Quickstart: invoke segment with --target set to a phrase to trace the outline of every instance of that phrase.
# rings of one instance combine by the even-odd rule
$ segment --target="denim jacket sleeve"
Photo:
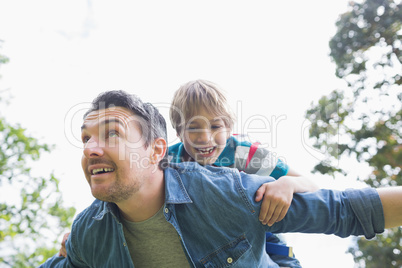
[[[71,267],[89,267],[81,263],[78,260],[75,255],[75,252],[71,246],[71,245],[70,241],[66,245],[68,255],[66,258],[58,255],[58,253],[41,265],[40,268],[51,268],[56,267],[54,268]]]
[[[58,267],[74,267],[70,265],[68,265],[67,259],[63,257],[58,256],[58,253],[51,258],[46,261],[46,262],[39,266],[39,268]]]
[[[115,205],[110,203],[95,200],[92,205],[79,214],[74,221],[70,235],[66,244],[67,253],[67,258],[58,257],[57,254],[46,262],[40,267],[123,267],[132,268],[133,264],[127,247],[125,242],[123,230],[120,222],[116,214]]]
[[[76,239],[76,233],[74,229],[74,224],[70,235],[67,242],[66,243],[66,249],[68,253],[67,257],[60,257],[58,253],[41,265],[40,268],[51,268],[56,267],[54,268],[71,267],[89,267],[80,261],[75,248],[73,245]]]
[[[382,233],[384,230],[384,216],[381,201],[376,190],[368,187],[363,189],[349,189],[345,191],[328,190],[324,189],[311,193],[305,193],[295,194],[290,208],[285,218],[268,229],[270,232],[277,233],[291,232],[314,233],[334,234],[340,237],[347,237],[351,235],[363,235],[368,239],[373,238],[376,233]]]

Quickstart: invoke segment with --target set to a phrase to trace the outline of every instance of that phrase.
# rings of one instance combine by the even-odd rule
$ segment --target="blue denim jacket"
[[[264,177],[240,173],[234,169],[207,166],[203,167],[192,162],[171,165],[165,172],[165,196],[164,213],[165,217],[177,230],[191,267],[278,267],[265,252],[265,232],[279,233],[294,232],[334,234],[341,237],[352,235],[363,235],[369,238],[384,231],[384,219],[381,201],[376,191],[370,188],[344,191],[322,190],[312,193],[295,194],[290,208],[284,219],[270,227],[261,224],[258,218],[260,203],[254,202],[254,194],[261,184],[275,180],[270,177]],[[74,222],[67,246],[68,258],[55,257],[44,263],[42,267],[134,267],[125,240],[119,211],[115,204],[96,200],[92,205],[78,215]]]

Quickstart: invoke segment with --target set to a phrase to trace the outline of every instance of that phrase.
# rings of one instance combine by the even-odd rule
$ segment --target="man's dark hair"
[[[120,90],[115,90],[103,92],[94,99],[89,110],[85,113],[84,118],[85,119],[89,113],[99,110],[116,107],[122,107],[128,109],[135,115],[141,117],[141,124],[139,124],[145,141],[145,146],[147,147],[157,138],[163,138],[167,141],[167,137],[166,122],[163,116],[159,112],[157,108],[150,103],[144,103],[137,95],[131,95],[124,91]],[[167,152],[159,164],[160,169],[165,169],[168,163],[167,158]]]

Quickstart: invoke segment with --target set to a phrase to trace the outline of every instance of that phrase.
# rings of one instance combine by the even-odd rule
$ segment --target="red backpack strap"
[[[251,144],[249,152],[246,163],[245,168],[246,169],[249,164],[249,163],[254,155],[260,144],[259,142],[255,142]]]

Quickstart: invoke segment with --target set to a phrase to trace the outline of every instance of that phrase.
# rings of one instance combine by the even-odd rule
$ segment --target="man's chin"
[[[111,198],[109,193],[108,192],[104,187],[100,187],[99,185],[91,185],[91,192],[93,196],[97,199],[98,199],[102,201],[110,202]]]

